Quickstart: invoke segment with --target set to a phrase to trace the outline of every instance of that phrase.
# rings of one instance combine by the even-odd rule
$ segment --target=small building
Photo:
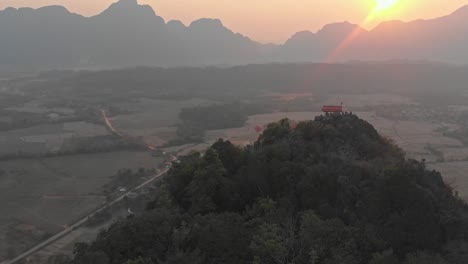
[[[329,113],[340,113],[344,112],[343,110],[343,106],[341,105],[338,106],[334,105],[326,105],[322,107],[322,112]]]

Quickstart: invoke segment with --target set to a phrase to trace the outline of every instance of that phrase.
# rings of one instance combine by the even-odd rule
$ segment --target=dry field
[[[402,96],[390,94],[380,93],[374,94],[341,94],[332,96],[322,103],[325,105],[329,104],[333,105],[340,104],[342,101],[346,107],[360,107],[364,106],[387,105],[413,104],[416,104],[408,98]]]
[[[119,105],[117,106],[121,108],[133,112],[132,114],[119,115],[110,119],[116,129],[132,136],[139,137],[143,137],[144,141],[150,145],[159,146],[176,137],[176,130],[175,126],[179,121],[179,114],[183,108],[193,107],[213,104],[213,101],[194,98],[189,100],[166,100],[144,99],[140,99],[136,102],[132,102]]]
[[[135,129],[150,129],[173,126],[179,122],[178,115],[183,108],[194,107],[202,105],[212,104],[213,102],[206,100],[199,99],[181,100],[165,100],[145,99],[141,99],[136,102],[129,103],[118,105],[121,108],[134,112],[135,113],[120,115],[112,118],[112,122],[117,129],[124,131]]]
[[[161,159],[154,158],[148,152],[114,152],[106,153],[57,157],[41,159],[24,159],[5,161],[0,162],[0,167],[3,172],[0,175],[0,204],[3,212],[0,216],[0,260],[4,259],[6,252],[11,245],[8,242],[14,234],[15,239],[24,243],[23,247],[27,248],[37,242],[41,236],[56,232],[65,226],[101,205],[105,201],[105,197],[102,193],[102,187],[111,181],[118,170],[124,168],[136,169],[141,168],[156,168],[162,163]],[[28,226],[33,231],[27,230],[18,231],[18,227]]]
[[[103,126],[85,122],[69,122],[69,123],[35,126],[27,128],[0,132],[0,155],[23,153],[30,154],[41,154],[58,151],[62,146],[65,140],[72,138],[89,137],[101,136],[109,134],[105,127]]]
[[[160,127],[158,128],[135,129],[129,129],[125,130],[125,133],[133,137],[143,137],[143,140],[146,144],[157,147],[161,146],[169,142],[169,141],[177,138],[177,127]]]
[[[272,92],[265,94],[264,97],[269,97],[273,99],[273,100],[282,101],[292,101],[296,99],[307,99],[311,101],[314,101],[315,98],[313,93],[270,93]]]
[[[42,106],[42,101],[38,100],[34,100],[18,106],[12,107],[7,108],[6,110],[21,112],[29,113],[44,114],[51,113],[55,113],[63,115],[72,115],[76,112],[73,109],[69,108],[55,107],[57,108],[49,108]]]

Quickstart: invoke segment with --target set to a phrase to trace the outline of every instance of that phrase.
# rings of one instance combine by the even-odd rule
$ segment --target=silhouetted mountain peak
[[[172,20],[168,22],[167,21],[167,26],[168,26],[172,28],[178,28],[176,29],[186,28],[186,27],[181,21],[177,20]]]
[[[50,5],[52,6],[47,6],[38,8],[37,11],[45,12],[49,12],[66,13],[70,13],[65,7],[57,5]]]
[[[100,14],[107,14],[123,16],[128,16],[133,15],[140,16],[157,16],[151,6],[147,5],[139,5],[137,1],[138,0],[121,0],[113,4],[106,10],[102,13]]]
[[[458,9],[451,14],[451,16],[467,16],[468,18],[468,5],[466,5]]]
[[[227,28],[222,24],[221,20],[217,19],[212,19],[204,18],[192,22],[189,26],[188,28],[191,33],[197,35],[198,37],[202,36],[211,38],[212,37],[218,38],[222,38],[226,36],[228,34],[233,34],[233,32]]]
[[[197,28],[204,29],[215,29],[224,28],[224,26],[221,21],[222,20],[216,19],[203,18],[192,22],[189,27],[197,29]]]
[[[82,16],[77,14],[73,14],[68,10],[64,6],[53,5],[51,6],[47,6],[36,9],[26,7],[15,9],[17,8],[7,8],[1,12],[0,10],[0,15],[9,15],[21,17],[49,18],[57,18],[66,19],[73,16]]]
[[[346,21],[344,22],[334,23],[325,25],[322,29],[317,32],[317,35],[332,35],[339,34],[348,33],[352,32],[356,30],[360,30],[365,31],[365,29],[364,29],[358,25],[350,23]]]
[[[4,13],[11,12],[15,12],[18,10],[16,8],[10,7],[5,8],[7,9],[1,10],[0,9],[0,13],[6,12]]]
[[[27,9],[31,11],[31,12],[34,11],[32,8],[21,8],[19,9],[11,7],[9,7],[3,10],[0,10],[0,16],[10,15],[14,15],[20,12],[20,9]]]
[[[42,7],[36,10],[36,14],[47,17],[65,17],[72,14],[70,11],[64,7],[62,6],[54,5],[52,6],[48,6]],[[73,15],[77,16],[81,16],[82,15],[73,14]]]
[[[134,6],[138,6],[138,4],[137,0],[120,0],[114,4],[121,5]]]
[[[29,67],[36,64],[38,68],[84,65],[99,66],[127,66],[146,65],[169,66],[221,64],[239,64],[275,61],[282,62],[299,61],[318,62],[327,57],[331,50],[337,47],[348,37],[353,36],[336,60],[373,60],[403,58],[414,60],[425,60],[467,63],[468,56],[465,51],[468,41],[465,37],[468,31],[468,6],[464,6],[448,16],[427,20],[419,20],[410,22],[394,21],[383,22],[369,32],[357,25],[345,21],[326,25],[316,33],[308,31],[297,32],[282,45],[262,45],[224,26],[220,19],[199,19],[187,26],[176,20],[167,22],[157,15],[151,6],[138,4],[138,0],[113,0],[117,1],[100,14],[89,18],[72,13],[60,6],[51,6],[38,9],[26,8],[8,8],[0,12],[0,34],[2,38],[2,49],[0,49],[0,67],[5,67]]]
[[[177,20],[170,20],[166,25],[169,31],[170,32],[174,34],[179,35],[184,34],[187,29],[187,28],[181,21]]]
[[[405,26],[408,24],[404,22],[399,20],[392,20],[390,21],[386,21],[382,22],[378,25],[372,30],[373,32],[378,31],[385,30],[383,31],[391,30],[395,30]]]
[[[290,45],[296,43],[306,42],[315,41],[317,37],[313,32],[309,31],[302,31],[295,33],[291,38],[286,41],[285,45]]]
[[[309,31],[301,31],[296,33],[291,37],[294,38],[307,38],[312,36],[316,36],[315,35],[313,32]]]
[[[51,13],[57,13],[70,14],[70,11],[64,7],[59,5],[50,5],[52,6],[48,6],[40,7],[36,9],[29,7],[19,7],[21,8],[8,7],[3,10],[0,10],[0,14],[3,13],[27,12],[43,13],[46,12],[53,14]]]
[[[123,25],[127,25],[129,24],[138,26],[147,29],[154,28],[161,28],[165,27],[165,22],[163,18],[158,16],[150,5],[139,5],[136,0],[121,0],[113,4],[107,9],[103,12],[95,17],[99,20],[106,20],[105,24]],[[113,26],[117,29],[118,29],[118,26]]]

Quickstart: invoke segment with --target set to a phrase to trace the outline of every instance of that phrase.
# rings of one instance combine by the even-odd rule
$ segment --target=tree
[[[254,145],[243,148],[234,147],[230,142],[220,140],[204,153],[193,153],[180,159],[180,164],[174,164],[160,188],[154,193],[156,197],[143,215],[119,221],[100,234],[94,243],[77,245],[73,263],[122,263],[149,259],[155,263],[220,263],[235,264],[239,263],[352,264],[398,264],[403,260],[405,264],[460,264],[465,263],[468,250],[464,239],[468,234],[468,208],[444,182],[439,173],[427,170],[425,164],[414,160],[406,160],[401,150],[379,136],[373,127],[351,114],[331,114],[298,124],[295,130],[286,119],[270,125]]]
[[[134,260],[129,260],[124,263],[125,264],[154,264],[154,263],[151,259],[147,258],[144,258],[140,257]]]
[[[302,242],[305,246],[305,252],[309,255],[310,263],[327,263],[334,264],[345,263],[349,264],[356,263],[356,264],[361,263],[360,254],[358,250],[359,241],[355,238],[359,230],[355,228],[345,226],[341,220],[337,219],[323,220],[313,212],[309,211],[304,213],[301,226],[300,233]]]
[[[195,172],[192,180],[185,190],[187,196],[191,201],[190,210],[194,213],[204,213],[211,212],[217,209],[223,195],[220,191],[226,179],[224,176],[225,174],[225,170],[218,155],[213,148],[208,149],[203,158],[199,168]]]
[[[236,213],[222,213],[218,214],[212,213],[203,216],[199,215],[194,218],[192,222],[190,237],[190,244],[197,246],[189,249],[192,251],[198,249],[203,257],[203,263],[208,264],[215,264],[219,263],[230,264],[245,263],[250,260],[249,248],[249,244],[251,237],[251,230],[245,222],[245,218]]]
[[[431,253],[423,252],[418,252],[416,253],[412,253],[408,255],[406,259],[405,264],[450,264],[445,260],[440,256],[441,255]]]
[[[254,256],[254,263],[258,264],[263,263],[270,263],[285,264],[288,259],[288,249],[286,243],[282,240],[281,229],[277,224],[273,224],[263,223],[257,230],[251,241],[250,248]]]
[[[400,262],[398,258],[394,255],[392,250],[381,253],[378,253],[374,254],[369,264],[399,264]]]

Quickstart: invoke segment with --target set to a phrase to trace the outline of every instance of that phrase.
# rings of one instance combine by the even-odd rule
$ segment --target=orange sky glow
[[[140,4],[150,4],[157,13],[167,21],[174,19],[180,20],[187,25],[194,20],[201,18],[218,18],[222,20],[225,26],[236,32],[241,33],[257,41],[266,42],[282,43],[296,32],[305,30],[316,31],[327,23],[347,21],[363,25],[366,28],[370,29],[383,20],[392,20],[397,19],[406,21],[431,18],[447,15],[464,5],[468,5],[468,0],[398,0],[396,6],[375,13],[379,0],[139,0]],[[39,7],[47,5],[63,5],[73,12],[89,16],[95,15],[99,13],[116,0],[0,0],[0,10],[9,7]]]

